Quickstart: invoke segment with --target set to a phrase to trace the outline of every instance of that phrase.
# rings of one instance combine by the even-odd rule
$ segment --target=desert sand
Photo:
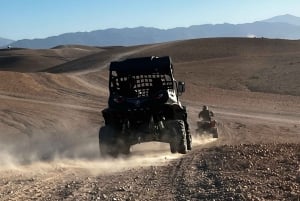
[[[217,38],[215,39],[199,39],[130,47],[107,47],[61,46],[46,50],[12,49],[0,51],[0,200],[238,200],[300,200],[300,41],[267,39],[261,38]],[[110,61],[139,56],[171,56],[174,66],[176,79],[186,82],[186,91],[180,99],[187,106],[189,122],[193,137],[193,150],[184,155],[170,153],[168,145],[161,143],[149,143],[133,146],[129,157],[121,157],[114,159],[103,159],[99,153],[98,130],[104,124],[100,111],[107,106],[108,90],[108,68]],[[210,136],[200,135],[195,132],[198,112],[204,104],[214,111],[220,132],[218,140]]]

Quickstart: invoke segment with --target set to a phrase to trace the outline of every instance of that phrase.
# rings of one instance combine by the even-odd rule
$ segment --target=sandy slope
[[[299,156],[300,150],[300,97],[291,95],[299,93],[299,88],[292,72],[289,77],[271,76],[281,74],[290,66],[299,73],[298,63],[300,46],[297,41],[263,41],[235,39],[218,39],[214,40],[196,40],[137,47],[107,49],[99,53],[93,53],[50,69],[67,74],[0,72],[0,196],[0,200],[285,200],[299,200],[300,194]],[[168,144],[150,143],[133,146],[131,157],[108,160],[101,159],[98,148],[98,128],[103,124],[100,110],[106,107],[107,95],[107,72],[106,67],[111,58],[121,58],[130,55],[170,55],[174,57],[176,78],[186,81],[187,91],[182,98],[188,109],[190,123],[194,138],[194,150],[186,155],[170,154]],[[195,132],[198,112],[203,104],[208,104],[214,111],[219,124],[220,137],[217,141],[208,136],[198,136]],[[275,87],[275,95],[273,88],[268,85],[275,78],[278,83],[285,83],[280,90]],[[77,71],[84,63],[93,67]],[[252,92],[252,85],[258,85],[258,92]],[[269,73],[269,67],[280,66]],[[71,53],[64,49],[64,54]]]
[[[35,50],[27,49],[20,49],[16,48],[10,49],[0,49],[0,70],[3,71],[32,72],[39,71],[48,68],[67,62],[69,62],[93,53],[104,51],[104,50],[100,48],[92,47],[81,46],[77,45],[78,46],[60,46],[50,49]]]

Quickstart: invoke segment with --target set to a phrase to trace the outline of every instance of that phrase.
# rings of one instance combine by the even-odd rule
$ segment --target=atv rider
[[[212,118],[214,115],[214,113],[208,109],[208,107],[204,105],[202,110],[199,114],[198,117],[202,120],[197,122],[198,126],[197,132],[201,133],[206,132],[211,133],[213,134],[213,138],[218,138],[218,129],[216,123],[217,123],[215,119],[214,121]]]
[[[211,117],[215,116],[213,115],[215,114],[211,111],[207,109],[209,108],[205,105],[204,105],[198,116],[200,119],[201,117],[203,121],[206,121],[211,122]]]

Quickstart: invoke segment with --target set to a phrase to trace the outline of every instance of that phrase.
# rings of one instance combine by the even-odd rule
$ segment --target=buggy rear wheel
[[[99,145],[100,153],[102,157],[109,157],[107,156],[113,157],[117,157],[119,153],[117,145],[117,140],[116,138],[117,130],[113,127],[109,125],[107,125],[102,127],[101,126],[99,133]]]
[[[170,149],[171,153],[177,153],[186,154],[187,152],[187,145],[185,127],[184,122],[181,120],[171,120],[167,122],[167,127],[170,133]]]

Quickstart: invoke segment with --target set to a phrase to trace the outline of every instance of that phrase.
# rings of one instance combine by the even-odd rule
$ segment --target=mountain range
[[[3,46],[9,45],[10,44],[14,42],[14,41],[9,39],[3,38],[0,37],[0,47]]]
[[[198,38],[225,37],[259,37],[272,38],[291,39],[295,40],[300,39],[300,18],[292,15],[280,15],[282,16],[277,16],[264,20],[251,23],[237,24],[231,24],[227,23],[221,24],[213,24],[195,25],[188,27],[180,27],[169,29],[161,29],[149,27],[124,28],[118,29],[114,28],[102,30],[97,30],[89,32],[85,32],[67,33],[42,39],[26,39],[20,40],[10,43],[12,47],[37,49],[44,48],[51,48],[60,45],[65,45],[72,44],[94,46],[127,46],[165,42],[179,40],[184,40]],[[0,39],[0,46],[8,45],[7,40],[3,43]]]

